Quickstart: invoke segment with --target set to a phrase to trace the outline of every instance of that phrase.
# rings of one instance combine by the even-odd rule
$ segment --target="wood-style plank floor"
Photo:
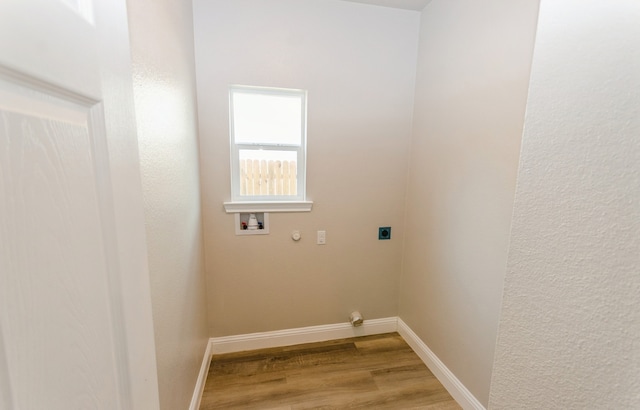
[[[349,409],[356,408],[379,409],[394,409],[447,410],[460,408],[444,388],[397,332],[385,334],[284,347],[218,355],[213,356],[201,403],[200,410],[219,409]]]

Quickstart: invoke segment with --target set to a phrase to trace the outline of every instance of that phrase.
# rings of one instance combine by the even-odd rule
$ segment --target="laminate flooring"
[[[444,410],[461,409],[449,394],[398,333],[386,334],[283,347],[218,355],[213,356],[200,406],[200,410],[221,409],[269,409],[273,410],[322,409],[397,409]]]

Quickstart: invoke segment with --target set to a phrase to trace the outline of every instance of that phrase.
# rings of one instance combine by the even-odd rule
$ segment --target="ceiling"
[[[348,1],[373,5],[395,8],[420,11],[432,0],[343,0]]]

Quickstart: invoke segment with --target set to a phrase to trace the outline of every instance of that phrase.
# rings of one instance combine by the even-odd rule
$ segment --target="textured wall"
[[[491,407],[495,409],[533,408],[556,409],[623,409],[640,408],[640,145],[640,47],[640,4],[636,1],[616,1],[542,0],[525,126],[500,327],[491,390]]]
[[[514,1],[433,0],[422,13],[413,131],[407,201],[406,234],[400,296],[400,316],[483,404],[487,404],[508,246],[509,232],[538,4],[538,0]]]
[[[134,81],[134,93],[139,140],[149,254],[149,263],[161,409],[187,409],[191,398],[207,341],[205,283],[203,261],[198,165],[192,11],[190,2],[171,0],[133,0],[128,2]]]
[[[204,224],[211,337],[343,322],[354,308],[370,319],[397,315],[397,290],[401,259],[405,190],[415,74],[419,12],[386,8],[334,0],[195,0],[194,7]],[[228,84],[256,85],[308,89],[308,121],[307,194],[315,202],[311,213],[270,214],[270,235],[236,236],[233,215],[224,213],[222,202],[230,200],[228,109]],[[377,227],[393,226],[391,241],[377,241]],[[327,231],[327,245],[315,245],[315,232],[321,228]],[[293,229],[301,230],[303,240],[294,243],[289,236]]]

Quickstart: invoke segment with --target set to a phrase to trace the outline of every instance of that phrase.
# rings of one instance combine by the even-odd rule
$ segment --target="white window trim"
[[[226,213],[264,212],[269,212],[273,213],[280,212],[310,212],[312,208],[313,202],[311,201],[296,201],[278,202],[274,201],[256,202],[240,202],[232,201],[232,202],[223,202],[224,208]]]
[[[307,119],[306,106],[307,94],[305,90],[233,85],[229,89],[230,120],[229,124],[230,130],[231,202],[224,202],[225,212],[232,213],[253,211],[258,212],[310,212],[313,203],[306,200],[306,125]],[[302,119],[301,142],[300,146],[275,144],[271,146],[266,144],[236,144],[234,140],[233,119],[233,91],[258,91],[266,94],[271,93],[279,95],[302,95]],[[239,150],[244,149],[250,149],[260,145],[263,149],[288,150],[297,152],[297,187],[298,195],[294,196],[241,196],[239,192],[240,187],[239,178]]]

